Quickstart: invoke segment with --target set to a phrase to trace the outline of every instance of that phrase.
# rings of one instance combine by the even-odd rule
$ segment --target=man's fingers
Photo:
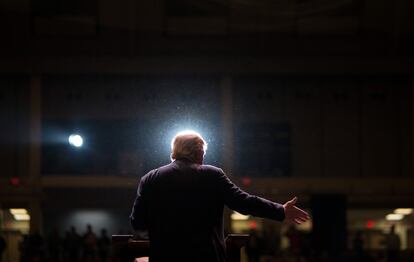
[[[293,219],[298,219],[304,222],[310,219],[310,217],[308,213],[295,206],[292,207],[288,209],[290,209],[290,213],[288,210],[289,216]]]
[[[294,219],[294,222],[297,224],[301,224],[302,222],[298,219]]]
[[[307,221],[307,219],[302,217],[297,217],[299,218],[295,218],[298,220],[302,223]]]
[[[296,197],[294,197],[283,206],[285,206],[285,210],[287,219],[287,221],[293,222],[291,223],[301,224],[305,222],[310,219],[310,215],[305,211],[295,206],[295,202],[296,203],[298,198]]]
[[[286,220],[289,222],[297,224],[301,224],[307,221],[307,219],[298,217],[293,217],[293,218]]]
[[[298,214],[302,216],[304,216],[310,218],[309,214],[305,211],[295,206],[296,207],[294,207]]]
[[[306,220],[304,221],[308,220],[308,217],[305,215],[298,212],[296,212],[291,215],[293,215],[292,217],[301,219],[302,220]]]

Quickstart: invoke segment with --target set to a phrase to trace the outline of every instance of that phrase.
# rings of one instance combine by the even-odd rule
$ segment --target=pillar
[[[233,117],[233,97],[232,78],[229,76],[224,76],[219,80],[219,84],[221,91],[221,96],[222,116],[221,121],[222,145],[221,155],[222,161],[222,167],[225,173],[231,178],[233,172],[234,160],[234,146]],[[227,231],[231,231],[231,210],[225,207],[224,214],[224,226]]]
[[[41,187],[41,136],[41,111],[42,107],[41,94],[41,77],[38,75],[33,75],[30,80],[30,116],[29,120],[30,132],[29,136],[30,140],[29,151],[29,168],[28,181],[30,188],[31,199],[29,203],[31,219],[30,222],[30,231],[42,233],[41,201],[40,197]]]

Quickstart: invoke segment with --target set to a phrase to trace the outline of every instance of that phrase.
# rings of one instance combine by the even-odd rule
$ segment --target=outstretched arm
[[[253,195],[249,194],[241,189],[237,186],[221,171],[220,173],[219,184],[224,201],[224,202],[229,208],[234,210],[240,213],[247,215],[247,214],[259,217],[267,218],[275,220],[282,221],[285,219],[285,210],[282,204],[276,203],[260,197]]]
[[[295,206],[297,199],[296,197],[283,205],[254,195],[249,194],[238,187],[221,171],[220,178],[220,185],[225,204],[230,208],[242,214],[248,214],[259,217],[267,218],[280,221],[294,222],[299,224],[309,219],[309,215],[304,211]]]

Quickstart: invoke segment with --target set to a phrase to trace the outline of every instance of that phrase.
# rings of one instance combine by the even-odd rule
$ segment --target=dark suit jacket
[[[225,246],[223,232],[223,209],[224,205],[243,214],[248,214],[280,221],[284,220],[284,209],[282,205],[267,200],[244,192],[229,180],[222,170],[213,166],[195,164],[183,159],[151,171],[141,178],[130,218],[131,224],[134,230],[148,230],[150,243],[150,262],[165,261],[206,261],[210,262],[225,261]]]

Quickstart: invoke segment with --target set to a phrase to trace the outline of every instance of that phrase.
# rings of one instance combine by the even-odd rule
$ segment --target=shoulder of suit
[[[201,165],[200,168],[204,171],[206,171],[216,173],[224,174],[224,171],[220,168],[215,166],[209,165]]]
[[[149,178],[154,176],[161,172],[167,171],[172,169],[172,163],[165,165],[151,170],[144,175],[141,179],[145,179],[143,180],[149,179]]]
[[[149,178],[153,176],[157,173],[159,168],[155,168],[157,169],[153,169],[148,172],[143,176],[142,176],[141,180],[145,181],[149,179]]]

